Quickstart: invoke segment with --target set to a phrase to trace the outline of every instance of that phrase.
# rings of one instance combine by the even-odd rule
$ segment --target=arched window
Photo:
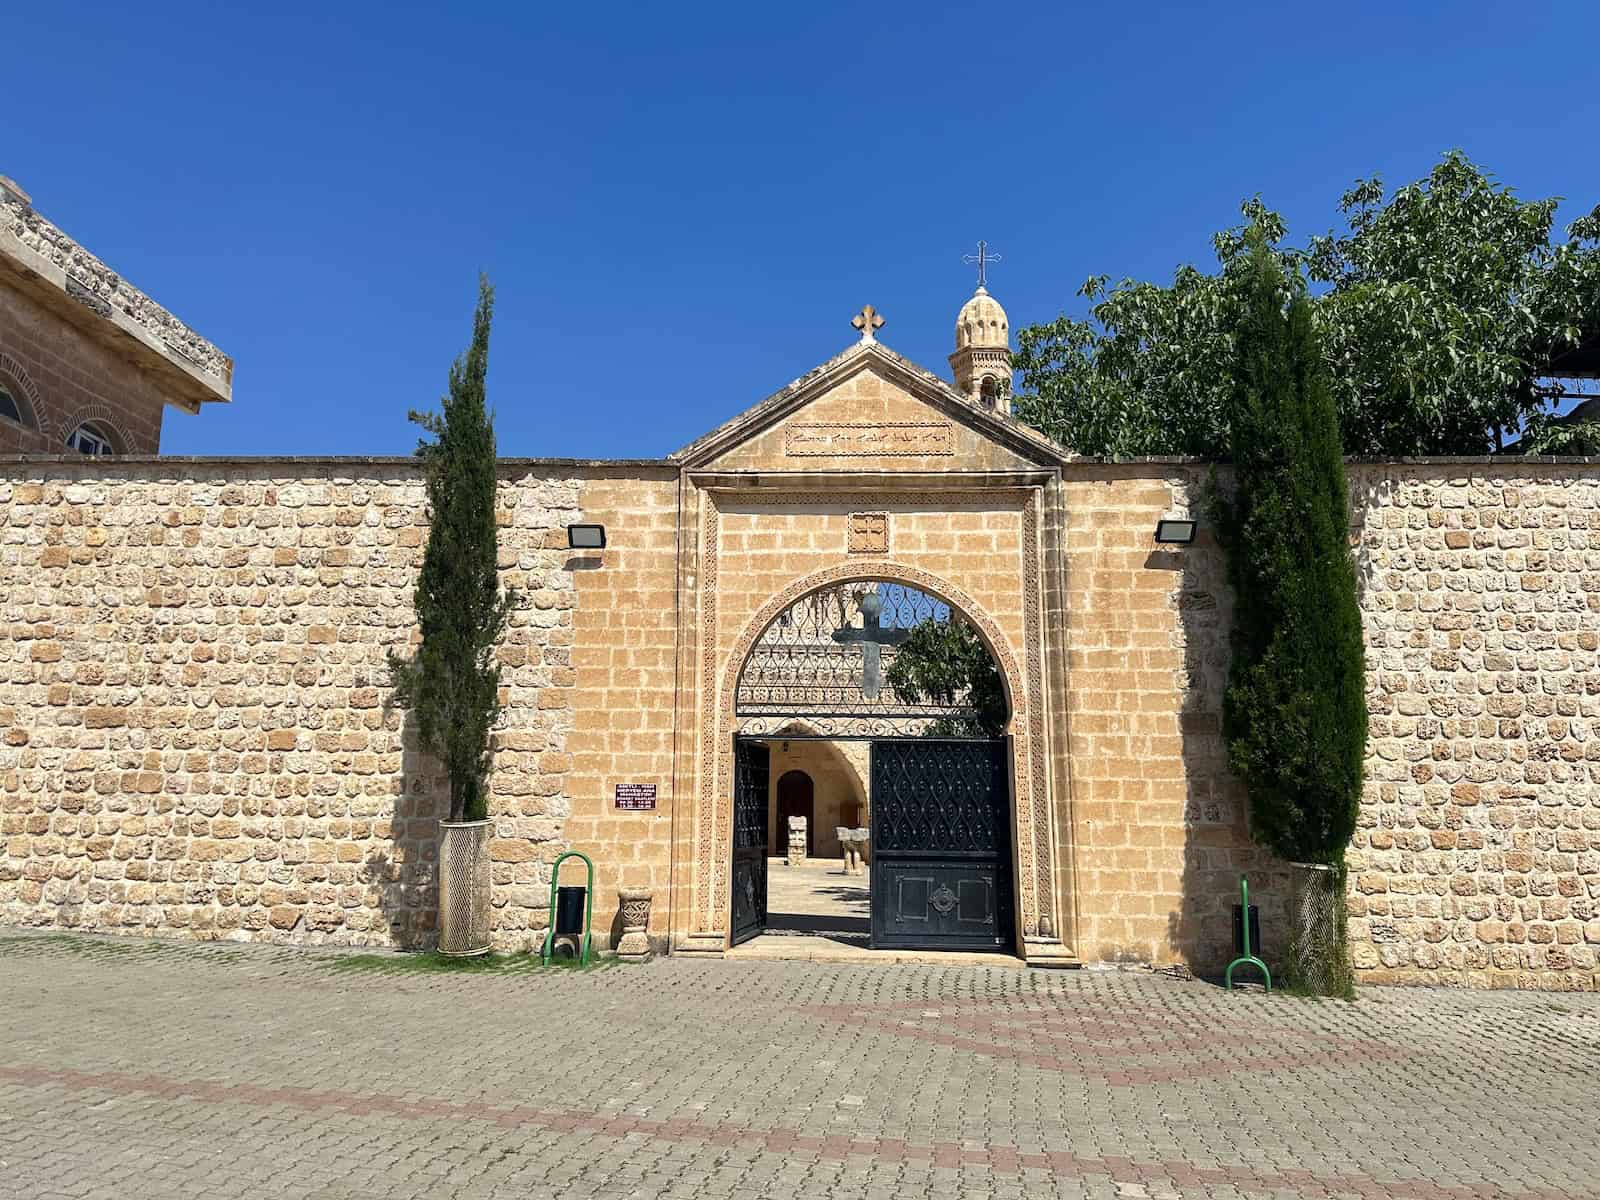
[[[66,443],[68,447],[88,456],[98,456],[116,453],[113,442],[109,434],[91,422],[84,422],[79,425],[67,436]]]
[[[25,427],[34,427],[35,422],[23,388],[6,374],[0,374],[0,418],[8,419]]]

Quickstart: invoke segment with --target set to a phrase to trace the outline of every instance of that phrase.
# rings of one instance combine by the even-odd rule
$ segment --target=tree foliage
[[[1548,422],[1552,389],[1540,377],[1552,356],[1600,325],[1600,210],[1570,225],[1565,241],[1551,242],[1557,199],[1522,201],[1459,152],[1451,152],[1422,180],[1403,186],[1385,201],[1380,179],[1362,180],[1339,201],[1347,231],[1313,238],[1306,250],[1284,246],[1284,221],[1255,198],[1242,205],[1243,225],[1215,235],[1216,272],[1181,266],[1170,285],[1092,277],[1079,292],[1091,302],[1089,320],[1060,319],[1019,331],[1017,415],[1079,453],[1121,456],[1184,454],[1220,459],[1227,451],[1237,332],[1249,309],[1247,232],[1263,238],[1287,275],[1308,275],[1316,292],[1307,299],[1340,422],[1345,453],[1359,455],[1482,454]]]
[[[433,437],[421,439],[416,452],[423,466],[430,527],[414,597],[421,642],[411,659],[391,650],[388,658],[396,700],[415,715],[421,747],[442,762],[449,780],[451,821],[483,819],[487,813],[486,778],[490,759],[489,732],[499,713],[496,644],[506,625],[515,596],[498,585],[495,512],[497,455],[492,419],[486,405],[486,375],[494,289],[481,277],[470,348],[452,365],[441,413],[410,412],[409,417]]]
[[[927,730],[930,736],[959,737],[997,737],[1002,735],[1010,712],[1000,674],[987,647],[970,625],[953,617],[948,620],[923,620],[911,628],[905,641],[899,646],[885,676],[900,701],[913,704],[964,705],[971,715],[940,718]]]
[[[1249,303],[1237,332],[1228,410],[1234,493],[1218,501],[1220,529],[1234,595],[1233,654],[1224,702],[1224,731],[1231,765],[1248,790],[1253,837],[1285,859],[1340,865],[1355,826],[1367,734],[1363,642],[1353,560],[1348,546],[1349,502],[1337,417],[1302,281],[1288,275],[1262,238],[1247,249]]]
[[[1600,455],[1600,423],[1592,420],[1581,420],[1570,423],[1543,423],[1532,429],[1517,444],[1530,455],[1559,455],[1592,456]]]

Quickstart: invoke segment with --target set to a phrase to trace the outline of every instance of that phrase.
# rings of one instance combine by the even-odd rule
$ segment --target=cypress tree
[[[1349,501],[1337,419],[1302,281],[1286,274],[1258,235],[1252,246],[1249,284],[1236,337],[1231,421],[1235,490],[1221,506],[1221,528],[1235,600],[1232,664],[1224,702],[1224,731],[1231,766],[1248,790],[1252,837],[1285,860],[1332,865],[1342,886],[1344,854],[1357,819],[1367,732],[1363,643],[1354,566],[1348,542]],[[1344,958],[1341,885],[1334,950]]]
[[[515,597],[498,586],[495,511],[497,454],[492,418],[486,406],[486,375],[494,289],[481,275],[470,347],[451,367],[441,413],[410,412],[408,417],[432,437],[420,439],[416,452],[423,466],[430,529],[415,593],[415,608],[422,640],[410,659],[390,650],[388,658],[396,701],[414,713],[422,748],[441,762],[449,779],[451,821],[478,820],[487,816],[486,777],[490,760],[489,732],[500,711],[495,646],[504,629]]]

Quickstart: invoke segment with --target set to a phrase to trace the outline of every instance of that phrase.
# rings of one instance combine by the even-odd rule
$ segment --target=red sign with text
[[[656,809],[656,784],[620,783],[615,785],[615,807],[620,810],[633,811],[647,811]]]

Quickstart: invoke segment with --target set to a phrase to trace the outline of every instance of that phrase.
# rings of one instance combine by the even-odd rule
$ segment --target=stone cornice
[[[161,380],[174,405],[192,413],[203,403],[231,400],[232,359],[135,287],[29,206],[0,193],[0,278],[37,299],[41,304]]]
[[[761,471],[727,472],[711,470],[684,472],[689,481],[701,490],[722,494],[744,495],[756,498],[770,492],[815,493],[819,501],[844,492],[921,493],[976,492],[998,490],[1022,490],[1044,487],[1060,478],[1060,472],[1052,469],[1009,471]]]
[[[233,467],[255,469],[310,467],[358,468],[363,467],[406,467],[421,470],[420,460],[413,456],[246,456],[120,455],[91,458],[78,454],[0,454],[0,468],[11,466],[57,466],[86,468],[108,476],[122,473],[128,467]],[[500,457],[496,463],[500,474],[522,470],[546,470],[619,472],[671,479],[678,477],[679,465],[665,459],[603,459]]]

